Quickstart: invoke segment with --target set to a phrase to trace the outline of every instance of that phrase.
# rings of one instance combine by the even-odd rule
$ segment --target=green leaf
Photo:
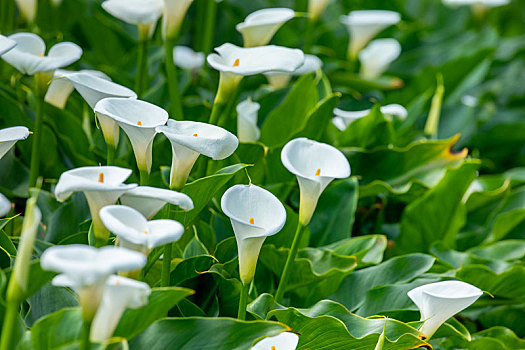
[[[294,135],[291,139],[302,137],[320,141],[328,124],[330,123],[333,117],[333,111],[336,107],[339,101],[341,94],[339,93],[335,93],[326,97],[317,104],[314,109],[310,111],[306,118],[306,124],[303,129],[294,134]]]
[[[522,282],[525,278],[525,266],[519,265],[512,266],[509,270],[499,273],[492,271],[489,267],[481,265],[469,265],[461,268],[456,271],[456,278],[463,281],[471,284],[481,289],[490,293],[496,297],[524,300],[525,296],[525,286]]]
[[[46,284],[51,281],[56,274],[55,272],[43,270],[40,265],[40,260],[35,260],[30,263],[28,275],[28,287],[25,293],[24,298],[25,299],[29,298],[39,290]],[[5,272],[7,279],[9,281],[12,270],[8,268]]]
[[[337,145],[340,147],[359,147],[365,149],[370,149],[381,146],[386,146],[394,142],[394,130],[392,120],[387,118],[381,113],[379,105],[375,105],[367,116],[358,119],[352,122],[337,138]]]
[[[207,255],[201,255],[188,258],[183,260],[181,259],[177,262],[175,268],[171,271],[170,278],[170,285],[179,285],[183,282],[189,279],[199,276],[203,272],[207,271],[212,265],[216,260],[213,256]]]

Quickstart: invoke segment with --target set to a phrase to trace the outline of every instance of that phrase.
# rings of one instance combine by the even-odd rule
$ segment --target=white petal
[[[193,203],[190,197],[183,193],[170,190],[145,186],[139,186],[123,194],[120,199],[121,203],[137,210],[148,219],[152,218],[167,202],[178,206],[184,210],[188,211],[193,209]]]
[[[249,48],[244,48],[238,47],[232,44],[227,43],[215,48],[216,53],[210,54],[207,58],[208,63],[215,69],[221,72],[227,72],[242,76],[251,75],[272,71],[293,72],[304,63],[304,55],[301,50],[282,47],[272,45]]]
[[[319,18],[325,9],[329,1],[330,0],[309,0],[308,3],[308,13],[311,19],[315,20]]]
[[[163,18],[162,29],[163,38],[172,38],[177,35],[179,31],[187,11],[193,0],[164,0]]]
[[[11,127],[3,129],[0,129],[0,159],[12,148],[17,141],[25,139],[29,136],[29,131],[26,127],[20,126],[14,126],[16,127]]]
[[[11,204],[7,198],[2,194],[0,192],[0,218],[6,216],[11,209]]]
[[[36,16],[38,5],[38,4],[37,0],[16,0],[17,7],[19,8],[20,12],[25,19],[28,23],[34,23]]]
[[[272,72],[268,72],[264,73],[264,74],[273,90],[276,90],[281,89],[287,86],[291,80],[292,76],[290,73],[271,71]]]
[[[16,42],[2,35],[0,35],[0,56],[12,49],[12,48],[16,46]]]
[[[162,14],[163,4],[162,0],[105,0],[102,4],[103,9],[115,17],[127,23],[136,25],[143,24],[151,24],[157,22],[161,15]]]
[[[335,107],[333,122],[339,130],[343,131],[354,121],[358,119],[362,118],[366,116],[370,113],[370,109],[363,110],[357,111],[345,111]],[[405,119],[407,115],[407,110],[402,106],[398,104],[391,104],[384,106],[380,107],[381,113],[386,115],[395,116],[401,119]]]
[[[429,339],[441,325],[447,320],[469,306],[477,300],[482,294],[481,290],[467,283],[459,281],[444,281],[421,286],[411,290],[407,294],[418,307],[421,314],[421,321],[424,321],[420,331]]]
[[[402,106],[398,104],[389,104],[391,105],[382,106],[380,109],[382,114],[388,115],[395,116],[402,120],[406,118],[408,113],[405,107]]]
[[[359,54],[359,58],[361,65],[361,76],[366,79],[373,79],[378,77],[385,72],[391,63],[398,58],[401,52],[401,46],[397,40],[393,39],[378,39],[373,41],[364,49]]]
[[[190,47],[184,46],[176,46],[173,50],[174,61],[176,66],[189,70],[198,70],[202,68],[204,64],[205,56],[203,52],[197,52],[193,51]]]
[[[94,110],[98,116],[104,116],[112,119],[122,128],[129,138],[134,150],[135,155],[139,169],[150,171],[152,159],[152,148],[153,140],[156,134],[156,127],[160,126],[165,124],[169,117],[167,112],[163,109],[153,104],[144,101],[132,99],[112,98],[107,98],[98,102],[95,106]]]
[[[277,350],[295,350],[297,346],[299,341],[299,337],[297,334],[289,332],[285,332],[273,337],[267,337],[258,342],[255,346],[250,349],[253,350],[269,350],[273,347]]]
[[[184,226],[180,223],[173,220],[162,219],[160,220],[153,220],[148,223],[149,230],[148,237],[148,249],[152,249],[156,247],[161,246],[165,244],[175,242],[180,239],[184,232]]]
[[[445,5],[453,7],[461,6],[466,5],[473,5],[480,4],[489,7],[495,7],[504,6],[510,3],[510,0],[442,0]]]
[[[298,68],[298,69],[293,72],[293,75],[299,76],[304,75],[311,72],[315,72],[322,68],[323,63],[321,59],[320,59],[316,56],[308,54],[306,54],[305,57],[304,64]]]
[[[260,131],[257,125],[258,113],[261,105],[257,103],[250,100],[252,99],[247,99],[238,104],[236,108],[238,116],[237,123],[237,135],[240,142],[255,142],[259,139],[260,135]]]
[[[99,213],[101,219],[106,228],[121,239],[132,243],[135,245],[146,247],[148,242],[148,223],[146,218],[138,211],[130,207],[123,205],[110,205],[102,208]]]
[[[294,17],[295,13],[292,9],[284,8],[269,8],[256,11],[247,16],[244,22],[238,24],[236,28],[243,36],[245,47],[250,47],[266,45],[271,39],[280,27],[286,22]]]

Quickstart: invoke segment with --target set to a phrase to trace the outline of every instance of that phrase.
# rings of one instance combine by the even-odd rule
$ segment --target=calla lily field
[[[208,350],[403,350],[408,349],[525,350],[525,2],[515,0],[0,0],[0,350],[148,350],[153,349]]]

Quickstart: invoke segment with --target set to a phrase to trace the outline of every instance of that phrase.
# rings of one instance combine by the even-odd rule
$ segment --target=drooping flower
[[[15,2],[22,16],[27,22],[28,23],[34,23],[36,17],[38,6],[38,1],[36,0],[15,0]]]
[[[120,245],[125,248],[141,252],[147,256],[153,248],[177,241],[181,237],[184,232],[184,226],[177,221],[164,219],[148,221],[140,212],[130,207],[123,205],[111,205],[102,208],[99,213],[102,221],[109,230],[119,237]]]
[[[0,35],[0,56],[7,52],[16,46],[16,42],[2,35]]]
[[[346,111],[336,108],[334,111],[334,117],[332,120],[334,124],[339,130],[343,131],[354,121],[363,117],[364,117],[370,113],[370,109],[355,111]],[[407,115],[407,110],[402,106],[398,104],[392,104],[388,105],[379,107],[381,112],[387,117],[394,116],[400,119],[405,119]]]
[[[55,195],[58,201],[63,201],[70,197],[74,192],[83,192],[87,199],[91,214],[95,236],[99,242],[97,244],[106,244],[109,232],[100,219],[99,212],[102,207],[109,205],[115,204],[119,197],[127,191],[136,187],[136,184],[124,184],[124,182],[131,174],[132,170],[111,166],[100,166],[96,167],[83,167],[70,170],[62,173],[55,188]]]
[[[53,285],[58,286],[70,287],[76,292],[83,310],[83,316],[85,320],[92,320],[100,304],[107,279],[113,274],[119,272],[133,271],[142,268],[146,262],[146,258],[143,254],[120,247],[112,246],[97,248],[85,245],[65,245],[51,247],[45,250],[41,257],[40,263],[43,269],[61,273],[52,280]]]
[[[193,203],[190,197],[183,193],[165,189],[146,186],[139,186],[124,193],[120,198],[120,202],[124,205],[131,207],[137,210],[148,219],[150,219],[154,216],[168,203],[178,206],[184,210],[188,211],[193,209]]]
[[[300,189],[299,221],[303,226],[308,224],[315,210],[319,197],[329,183],[337,178],[345,178],[350,176],[351,169],[347,159],[338,149],[330,145],[311,140],[304,138],[297,138],[287,143],[284,147],[281,153],[281,159],[284,166],[291,172],[297,176]]]
[[[252,281],[255,273],[256,265],[261,247],[266,237],[273,235],[280,231],[284,225],[286,220],[286,212],[284,207],[280,201],[270,192],[260,187],[253,185],[235,185],[227,190],[222,197],[221,202],[221,207],[223,211],[230,219],[235,235],[238,248],[239,266],[240,278],[244,285]]]
[[[0,129],[0,159],[14,146],[17,141],[26,139],[30,134],[29,130],[25,127],[21,126],[14,126],[16,127],[11,127],[3,129]]]
[[[268,8],[253,12],[246,17],[245,21],[236,25],[236,29],[242,34],[245,47],[251,47],[260,46],[268,44],[279,28],[286,22],[294,17],[295,13],[292,9],[286,8]]]
[[[187,70],[196,71],[200,70],[204,66],[205,57],[204,53],[200,52],[196,52],[189,47],[185,46],[175,46],[173,50],[173,55],[174,61],[177,66]]]
[[[0,192],[0,218],[6,216],[9,212],[11,209],[11,204],[9,200],[2,194]]]
[[[96,104],[94,110],[98,117],[103,117],[112,119],[122,128],[129,138],[133,148],[139,170],[150,172],[152,160],[152,150],[153,140],[156,134],[156,127],[160,126],[165,124],[169,117],[168,113],[163,109],[153,104],[144,101],[132,99],[112,98],[105,98]]]
[[[272,88],[276,90],[287,86],[290,81],[292,76],[299,76],[303,75],[320,70],[323,64],[321,60],[316,56],[308,54],[304,54],[304,64],[297,69],[291,73],[272,71],[264,74],[268,80]]]
[[[316,21],[318,20],[324,11],[330,0],[309,0],[308,3],[308,13],[311,20]]]
[[[259,139],[260,135],[260,131],[257,125],[258,113],[260,107],[260,103],[254,102],[248,98],[237,105],[236,109],[238,117],[237,120],[237,136],[240,142],[244,143],[249,142],[255,142]]]
[[[371,80],[377,78],[383,74],[391,63],[398,58],[401,52],[401,46],[397,40],[393,39],[378,39],[373,41],[364,49],[359,54],[359,60],[361,65],[361,69],[360,73],[363,78]]]
[[[93,342],[102,342],[110,338],[115,330],[124,312],[127,308],[135,309],[143,306],[147,304],[149,295],[151,294],[151,288],[145,283],[121,276],[111,275],[106,281],[101,302],[93,320],[90,333],[90,340]]]
[[[162,31],[163,39],[174,39],[179,32],[183,21],[189,7],[194,0],[164,0],[163,13]]]
[[[377,10],[364,10],[360,11],[351,11],[348,16],[341,16],[341,22],[346,25],[350,35],[350,40],[348,50],[348,56],[353,59],[357,58],[358,54],[368,43],[372,39],[380,32],[390,26],[398,23],[401,18],[399,13],[391,11]]]
[[[423,324],[419,330],[427,339],[431,337],[444,322],[469,306],[473,303],[483,294],[481,290],[476,287],[464,282],[452,280],[428,284],[413,289],[407,293],[411,300],[416,304],[420,311]]]
[[[271,337],[267,337],[256,343],[257,344],[250,349],[252,350],[296,350],[299,341],[299,337],[297,334],[289,332],[284,332],[276,336]]]
[[[191,121],[177,121],[170,119],[167,126],[163,126],[157,127],[157,131],[162,133],[170,140],[172,147],[172,164],[170,176],[170,188],[175,189],[181,189],[184,185],[195,162],[200,154],[202,154],[215,160],[224,159],[231,155],[237,147],[239,142],[236,136],[224,129],[210,124]]]
[[[158,20],[162,14],[163,6],[163,0],[105,0],[102,4],[102,8],[111,15],[129,24],[138,26],[140,40],[144,40],[152,36]]]

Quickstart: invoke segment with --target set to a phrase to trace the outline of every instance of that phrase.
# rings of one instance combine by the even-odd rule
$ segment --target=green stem
[[[40,160],[41,148],[42,132],[43,122],[43,110],[44,100],[42,95],[38,86],[39,83],[37,81],[35,90],[36,106],[35,110],[36,116],[34,129],[34,133],[32,147],[30,168],[29,183],[29,188],[35,187],[39,173]]]
[[[83,325],[81,339],[80,350],[89,350],[90,348],[90,340],[89,340],[92,321],[90,321],[84,320]]]
[[[227,104],[226,103],[226,108],[224,109],[219,117],[218,124],[216,125],[223,127],[227,124],[228,120],[228,116],[231,116],[233,113],[233,111],[236,106],[236,102],[238,99],[242,88],[238,86],[236,88],[230,97]]]
[[[175,44],[175,40],[170,39],[166,39],[164,44],[165,56],[165,62],[167,77],[170,102],[171,117],[175,119],[182,120],[184,119],[183,112],[182,103],[178,83],[176,68],[174,61],[173,55],[173,51]]]
[[[147,85],[147,74],[148,60],[147,55],[148,39],[143,39],[139,41],[138,53],[137,70],[137,74],[135,84],[135,90],[139,98],[141,98],[144,92],[144,90]]]
[[[171,262],[172,254],[172,243],[170,243],[165,245],[164,249],[163,258],[162,270],[161,275],[161,285],[162,287],[166,287],[170,285]]]
[[[107,150],[107,166],[110,166],[114,164],[115,151],[116,151],[114,146],[109,144],[106,144]]]
[[[209,121],[209,124],[216,125],[217,125],[218,122],[220,117],[226,106],[226,104],[225,103],[216,101],[213,105],[212,110]]]
[[[139,169],[140,173],[140,185],[143,186],[147,186],[149,182],[149,172],[146,170]]]
[[[14,337],[13,337],[16,333],[17,319],[19,311],[19,303],[15,301],[8,301],[6,307],[3,324],[0,340],[0,350],[10,350],[15,349],[16,345]]]
[[[243,283],[240,296],[238,314],[238,319],[243,320],[245,320],[246,314],[247,297],[250,284],[249,283],[245,284]]]
[[[294,237],[292,245],[286,261],[285,265],[275,297],[275,301],[281,304],[292,269],[297,253],[301,239],[304,227],[299,221],[297,227]]]
[[[206,7],[205,0],[195,0],[196,12],[196,21],[194,21],[195,25],[194,30],[195,31],[194,38],[194,43],[193,47],[195,51],[201,51],[203,46],[202,41],[203,43],[203,28],[202,24],[205,23],[205,17]]]
[[[202,50],[205,54],[209,54],[211,52],[213,44],[213,36],[215,31],[215,27],[217,8],[217,4],[216,0],[206,0],[205,10],[204,31],[202,41]]]
[[[310,52],[311,48],[313,44],[313,38],[315,23],[313,20],[307,19],[307,21],[305,31],[305,38],[304,51],[305,53]]]

